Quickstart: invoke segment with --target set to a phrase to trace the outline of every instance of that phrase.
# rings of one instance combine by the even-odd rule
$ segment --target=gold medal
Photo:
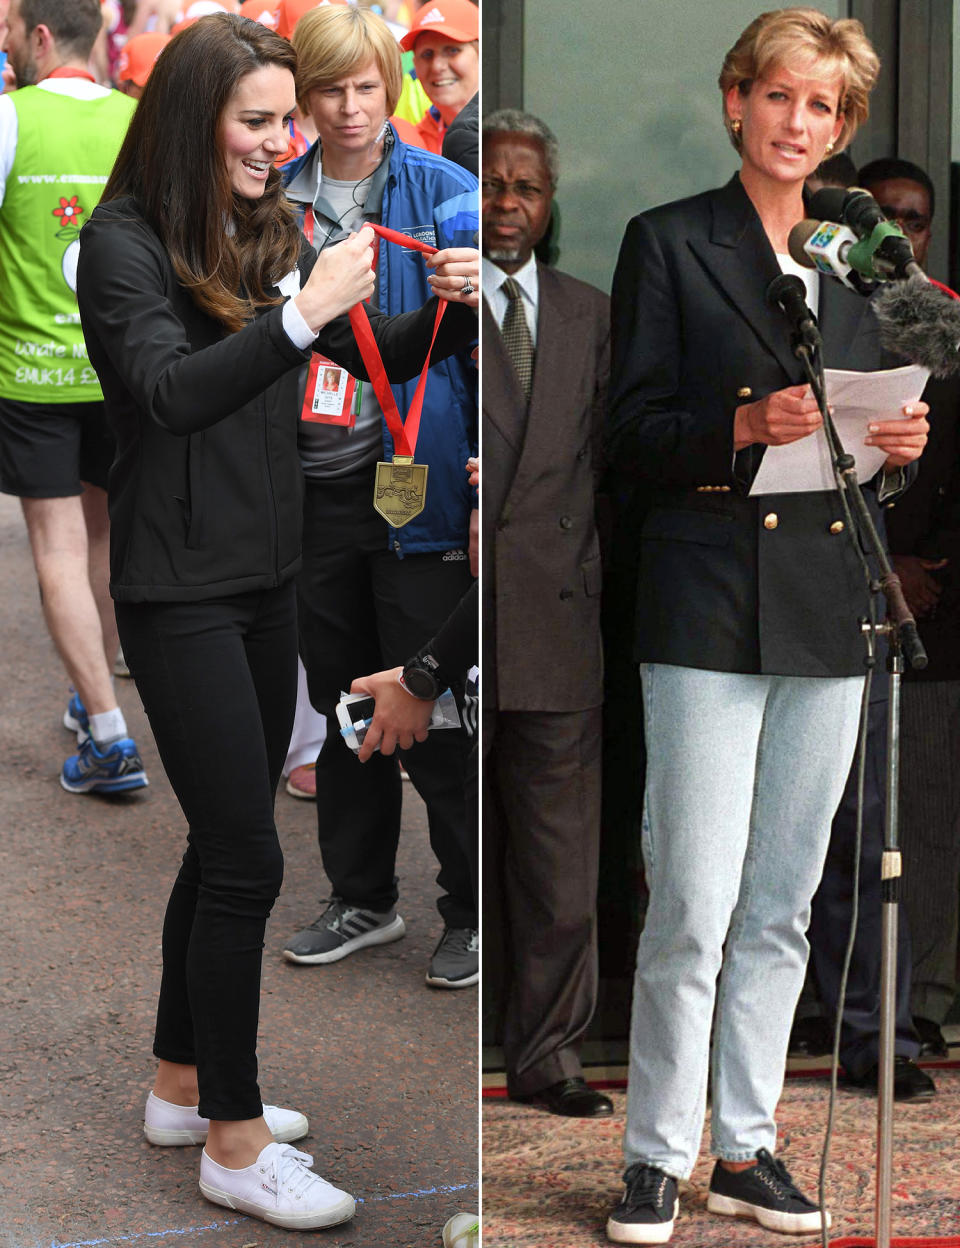
[[[374,508],[393,528],[400,528],[424,510],[428,465],[414,464],[412,456],[396,455],[391,463],[377,462],[375,481]]]

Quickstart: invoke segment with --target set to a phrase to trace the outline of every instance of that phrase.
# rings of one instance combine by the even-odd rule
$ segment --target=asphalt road
[[[57,777],[72,740],[61,724],[68,686],[42,621],[19,504],[0,495],[0,759],[0,1248],[269,1248],[305,1237],[333,1248],[431,1248],[451,1212],[478,1208],[477,990],[441,991],[426,988],[423,975],[442,926],[434,906],[436,865],[429,850],[423,806],[407,786],[398,872],[407,937],[325,967],[293,967],[279,956],[286,936],[315,917],[330,889],[320,868],[312,806],[279,793],[276,814],[287,862],[284,889],[268,925],[264,961],[260,1053],[261,1086],[266,1100],[300,1109],[311,1119],[311,1134],[296,1146],[314,1155],[317,1171],[358,1198],[358,1215],[344,1227],[318,1232],[288,1232],[209,1204],[196,1189],[200,1149],[154,1149],[142,1137],[142,1105],[152,1080],[151,1038],[160,967],[159,937],[163,908],[183,847],[184,821],[162,771],[133,683],[118,680],[119,700],[145,760],[151,786],[137,794],[110,798],[64,793]]]

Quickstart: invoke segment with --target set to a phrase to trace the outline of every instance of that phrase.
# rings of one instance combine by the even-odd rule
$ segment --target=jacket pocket
[[[581,563],[581,570],[586,597],[595,597],[600,595],[602,590],[602,564],[599,556],[594,556]]]
[[[642,540],[660,539],[690,542],[721,547],[729,543],[733,517],[725,513],[689,510],[653,511],[645,521],[641,533]]]
[[[188,436],[187,459],[187,522],[186,549],[198,549],[203,545],[204,535],[204,476],[203,469],[205,449],[205,434],[202,432]]]

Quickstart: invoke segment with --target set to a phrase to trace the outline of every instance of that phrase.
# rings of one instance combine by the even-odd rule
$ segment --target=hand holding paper
[[[918,458],[927,439],[927,406],[919,397],[930,374],[915,364],[899,368],[868,373],[826,369],[826,393],[841,442],[845,450],[855,458],[858,478],[865,482],[884,467],[895,468]],[[834,489],[835,481],[825,434],[819,428],[815,434],[781,446],[768,446],[750,491],[752,495]],[[903,408],[910,407],[912,415],[906,416]]]

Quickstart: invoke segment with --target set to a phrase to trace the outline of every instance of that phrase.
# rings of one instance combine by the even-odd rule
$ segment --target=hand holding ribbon
[[[435,271],[427,277],[432,289],[439,297],[475,308],[479,307],[480,295],[480,256],[476,248],[444,248],[428,258],[425,263]]]
[[[375,287],[374,258],[374,233],[368,225],[335,248],[321,253],[301,291],[293,299],[307,324],[315,333],[331,320],[348,311],[372,295]]]

